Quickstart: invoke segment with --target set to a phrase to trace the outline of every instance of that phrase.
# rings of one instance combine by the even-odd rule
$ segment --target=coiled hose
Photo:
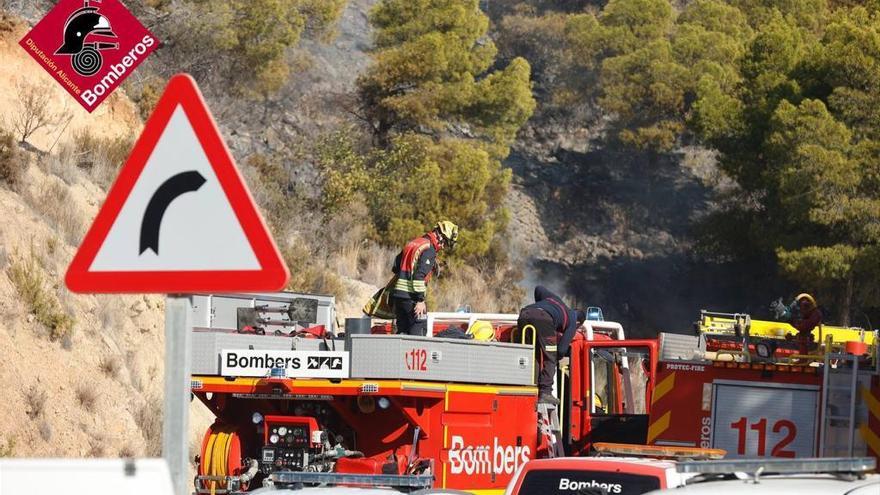
[[[228,475],[227,470],[229,454],[235,430],[233,426],[220,426],[209,435],[202,462],[205,463],[202,475],[221,478],[223,480],[211,480],[207,482],[211,495],[215,495],[216,489],[225,489],[227,485],[225,478]]]

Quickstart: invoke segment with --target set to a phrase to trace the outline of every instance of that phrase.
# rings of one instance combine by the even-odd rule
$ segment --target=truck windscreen
[[[657,477],[614,472],[574,470],[542,470],[528,470],[520,487],[519,495],[543,494],[576,495],[639,495],[660,488],[660,481]]]

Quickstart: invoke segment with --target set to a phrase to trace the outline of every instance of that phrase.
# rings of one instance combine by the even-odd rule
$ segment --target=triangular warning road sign
[[[225,292],[279,290],[287,283],[289,273],[220,134],[194,81],[189,75],[181,74],[171,79],[75,256],[66,274],[66,285],[75,292],[117,293],[122,292],[151,293]]]

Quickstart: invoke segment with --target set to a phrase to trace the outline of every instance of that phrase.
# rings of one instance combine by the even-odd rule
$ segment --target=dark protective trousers
[[[557,367],[557,347],[558,336],[555,325],[550,315],[542,309],[526,307],[521,312],[518,319],[518,328],[522,333],[527,325],[535,326],[536,333],[536,359],[539,364],[539,369],[537,379],[539,394],[544,395],[552,395],[552,389]]]
[[[427,320],[417,320],[414,310],[416,301],[408,299],[392,298],[396,319],[397,333],[421,336],[425,336],[427,331]]]

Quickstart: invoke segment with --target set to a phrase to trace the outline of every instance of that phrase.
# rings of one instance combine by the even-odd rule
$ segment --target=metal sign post
[[[185,495],[189,494],[188,482],[189,478],[188,425],[191,388],[191,343],[192,321],[191,314],[192,300],[191,296],[182,296],[170,295],[165,300],[165,397],[163,431],[163,455],[168,465],[176,495]]]

